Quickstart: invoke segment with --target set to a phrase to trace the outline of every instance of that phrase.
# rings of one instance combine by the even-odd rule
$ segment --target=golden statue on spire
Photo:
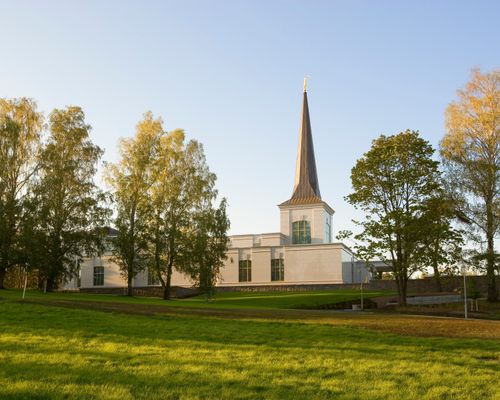
[[[304,78],[303,85],[303,91],[306,92],[307,90],[307,80],[309,77],[310,76],[306,74]]]

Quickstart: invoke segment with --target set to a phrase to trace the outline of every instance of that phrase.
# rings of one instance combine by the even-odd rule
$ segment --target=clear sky
[[[137,122],[148,109],[164,118],[167,129],[184,128],[189,138],[196,138],[204,144],[209,165],[218,176],[218,192],[228,198],[232,234],[271,232],[280,230],[277,204],[290,198],[293,183],[300,114],[303,75],[309,74],[308,95],[319,179],[322,196],[336,211],[333,222],[334,234],[341,229],[353,229],[352,219],[357,214],[343,199],[350,191],[350,169],[377,135],[397,133],[408,128],[417,130],[436,147],[444,132],[444,110],[459,88],[468,80],[470,69],[476,67],[486,70],[500,67],[500,1],[337,1],[257,0],[239,1],[42,1],[0,0],[0,97],[33,97],[45,113],[56,107],[79,105],[85,110],[94,142],[105,149],[104,160],[115,161],[118,138],[132,135]]]

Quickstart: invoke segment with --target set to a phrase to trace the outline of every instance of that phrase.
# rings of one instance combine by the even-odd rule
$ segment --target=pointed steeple
[[[308,104],[307,93],[307,82],[305,77],[304,82],[303,102],[298,150],[296,165],[295,179],[293,193],[291,199],[281,205],[293,205],[308,204],[322,202],[320,193],[316,167],[313,143]]]

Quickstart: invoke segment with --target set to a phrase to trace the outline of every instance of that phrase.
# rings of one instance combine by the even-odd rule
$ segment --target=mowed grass
[[[286,310],[260,311],[266,318],[257,319],[239,318],[237,311],[226,310],[227,316],[222,317],[213,309],[214,315],[200,316],[193,307],[175,315],[139,315],[55,306],[55,301],[62,300],[86,305],[80,298],[73,300],[66,294],[35,297],[37,304],[17,301],[18,292],[0,292],[0,361],[0,398],[25,399],[310,399],[500,399],[500,323],[495,321],[464,321],[423,317],[400,317],[369,314],[365,316],[331,312],[298,312]],[[432,326],[432,320],[455,331],[455,338],[411,336]],[[388,327],[398,323],[405,335],[382,332],[386,320]],[[294,315],[294,319],[271,320],[272,313]],[[116,302],[117,297],[108,296],[108,300],[98,299],[103,304]],[[129,307],[143,305],[135,299],[128,299]],[[490,329],[487,336],[481,335],[484,329]],[[373,320],[381,326],[369,325]],[[303,321],[295,315],[304,315]]]
[[[184,299],[174,299],[167,302],[158,298],[117,296],[75,293],[43,293],[36,291],[28,291],[25,298],[38,300],[49,299],[129,303],[136,304],[167,305],[171,307],[218,308],[237,309],[277,309],[310,308],[321,305],[356,300],[360,299],[360,290],[330,290],[325,291],[283,292],[221,292],[216,294],[212,301],[207,302],[205,295]],[[393,294],[392,292],[382,291],[368,291],[364,293],[364,298],[369,298]],[[0,293],[0,295],[12,299],[22,297],[22,291],[8,291],[4,293]]]
[[[360,299],[360,290],[335,290],[333,291],[315,291],[293,292],[223,292],[217,293],[213,301],[209,304],[216,307],[229,308],[248,308],[277,309],[310,308],[321,305],[356,300]],[[197,296],[197,297],[181,300],[180,304],[184,305],[197,306],[201,303],[206,303],[206,296]],[[391,294],[391,292],[377,291],[364,292],[364,298],[369,298]]]

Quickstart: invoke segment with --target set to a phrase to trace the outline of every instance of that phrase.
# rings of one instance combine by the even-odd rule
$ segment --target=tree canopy
[[[138,124],[135,137],[121,141],[120,151],[121,157],[119,163],[108,165],[107,180],[113,191],[117,211],[115,225],[119,232],[115,244],[115,258],[128,282],[129,294],[132,295],[132,280],[141,271],[148,267],[148,272],[158,278],[164,290],[164,299],[171,298],[171,280],[174,269],[190,277],[199,283],[198,275],[210,266],[213,277],[217,275],[227,244],[226,232],[229,224],[225,212],[225,200],[217,210],[213,205],[217,195],[215,188],[216,176],[208,169],[202,145],[194,140],[186,141],[184,132],[180,130],[165,132],[161,118],[155,119],[151,113],[146,113],[143,120]]]
[[[495,301],[498,297],[495,274],[498,269],[498,255],[495,250],[495,240],[498,236],[500,224],[500,69],[484,74],[474,69],[470,81],[459,91],[457,101],[451,102],[446,111],[446,133],[441,142],[441,153],[443,160],[448,191],[455,204],[458,220],[467,225],[468,237],[478,244],[476,257],[483,258],[488,279],[488,300]]]
[[[378,257],[391,265],[397,285],[401,304],[406,304],[407,281],[412,274],[420,268],[416,259],[420,243],[422,242],[426,201],[434,197],[439,186],[438,162],[432,159],[433,150],[430,144],[419,136],[418,132],[409,130],[388,137],[383,135],[373,141],[371,149],[358,160],[351,172],[353,193],[346,197],[349,202],[365,212],[365,220],[357,223],[364,229],[356,238],[363,242],[358,251],[366,259]]]
[[[8,268],[16,264],[24,263],[26,257],[22,248],[21,225],[25,208],[25,200],[31,189],[34,176],[37,171],[43,123],[43,115],[37,111],[37,105],[33,100],[25,98],[19,99],[0,99],[0,250],[0,289],[4,288],[4,278]]]
[[[148,195],[150,188],[154,183],[153,170],[157,158],[158,144],[161,138],[165,133],[163,129],[163,123],[161,119],[155,119],[151,113],[146,113],[142,121],[137,124],[135,136],[131,138],[122,139],[119,146],[120,160],[113,164],[106,164],[106,180],[112,190],[116,213],[114,224],[118,232],[113,244],[114,260],[118,265],[127,283],[128,294],[132,295],[132,283],[137,274],[146,268],[146,252],[147,248],[146,237],[147,210],[149,210],[149,200]]]
[[[32,240],[37,245],[32,248],[32,257],[35,257],[41,276],[47,283],[47,290],[52,290],[69,274],[77,259],[98,251],[101,243],[103,231],[108,215],[108,209],[104,206],[105,196],[98,188],[94,181],[98,163],[103,153],[101,149],[91,142],[89,135],[90,127],[85,121],[85,117],[81,108],[73,106],[63,109],[55,109],[49,116],[49,138],[41,151],[37,179],[31,200]]]

